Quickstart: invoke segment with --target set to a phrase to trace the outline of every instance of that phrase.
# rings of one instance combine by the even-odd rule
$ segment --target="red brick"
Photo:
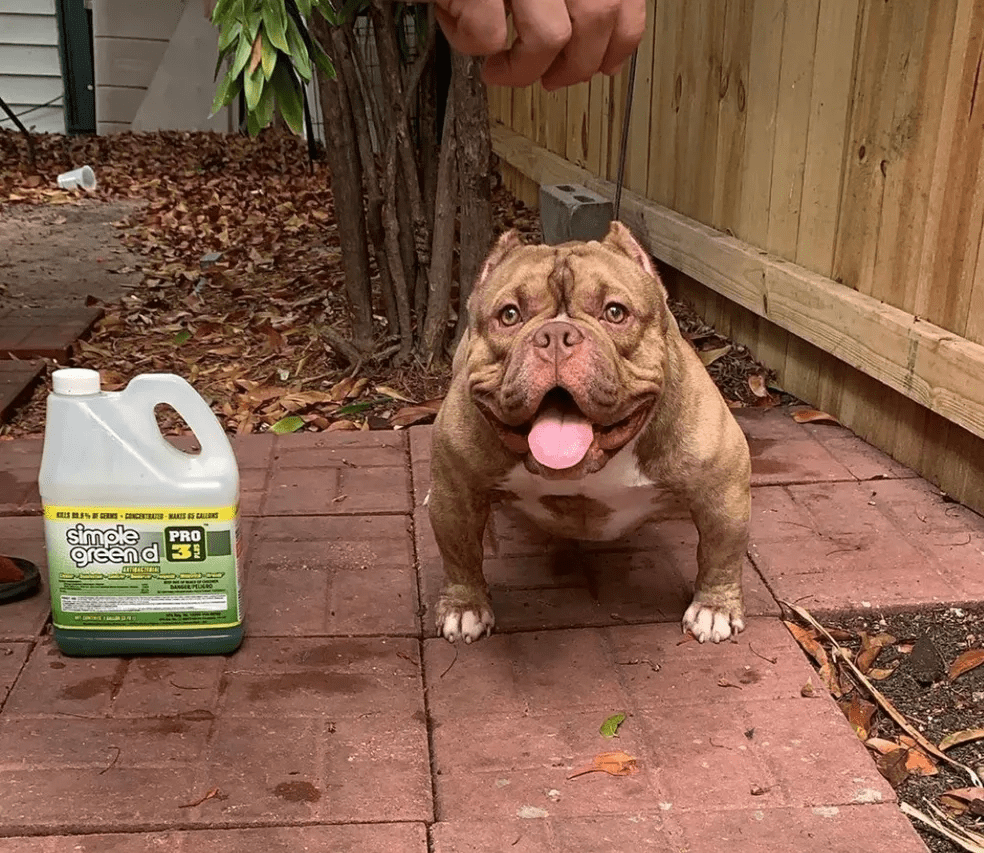
[[[785,442],[801,440],[808,437],[806,429],[792,419],[790,411],[784,408],[769,409],[747,408],[731,409],[732,414],[749,440],[767,440],[777,444]]]
[[[877,482],[870,485],[874,495],[872,499],[881,511],[890,517],[906,534],[915,535],[958,532],[984,534],[984,517],[959,504],[944,500],[939,490],[922,479]]]
[[[73,658],[62,655],[51,637],[45,637],[36,644],[25,667],[10,693],[3,714],[40,717],[56,715],[107,716],[110,712],[114,693],[122,683],[128,661],[117,658]]]
[[[0,373],[0,424],[16,408],[17,404],[26,398],[40,379],[44,371],[44,362],[40,360],[7,360],[6,350],[0,347]]]
[[[897,479],[917,477],[916,473],[844,428],[827,424],[804,424],[805,431],[819,442],[858,480]]]
[[[877,491],[883,484],[877,483],[832,483],[816,485],[789,486],[788,491],[794,502],[799,505],[810,518],[815,530],[822,536],[834,542],[845,536],[858,536],[867,539],[882,537],[893,539],[901,535],[902,531],[880,510]]]
[[[250,717],[277,716],[333,718],[387,712],[404,714],[407,718],[423,708],[422,691],[416,641],[397,638],[374,639],[272,639],[248,637],[223,678],[221,710],[223,717]]]
[[[337,503],[332,503],[338,495],[338,469],[328,469],[321,471],[309,471],[305,469],[296,469],[274,468],[267,487],[267,493],[261,509],[262,515],[325,515],[338,512]]]
[[[457,649],[441,638],[425,642],[425,659],[428,687],[429,713],[438,726],[460,716],[481,713],[482,708],[494,709],[495,714],[520,718],[527,714],[554,711],[593,709],[599,713],[627,702],[604,630],[582,629],[501,635],[494,635],[481,643]],[[475,708],[477,685],[481,685],[482,707]]]
[[[807,437],[799,440],[779,441],[772,439],[749,439],[752,467],[752,486],[800,483],[845,481],[854,481],[854,477],[847,468],[835,459],[828,450],[811,438]]]
[[[369,849],[378,853],[427,853],[426,832],[423,824],[385,824],[322,826],[283,826],[242,829],[175,831],[143,833],[131,832],[125,834],[4,838],[4,853],[63,853],[68,850],[78,853],[146,853],[159,850],[168,853],[243,853],[247,851],[262,851],[266,853],[297,853],[301,851],[329,850],[333,853],[363,853]]]
[[[129,662],[112,704],[113,717],[161,716],[211,719],[217,710],[220,685],[227,660],[222,656],[173,656],[169,657],[146,656],[132,658]]]
[[[33,834],[58,835],[82,832],[127,832],[189,822],[189,814],[180,806],[207,793],[197,784],[195,771],[192,767],[170,765],[151,768],[115,767],[107,771],[115,751],[110,751],[98,766],[72,767],[41,774],[33,770],[0,772],[0,784],[4,791],[3,831],[12,835]]]
[[[403,715],[385,713],[359,718],[309,719],[275,716],[236,721],[235,725],[219,726],[213,735],[201,773],[201,784],[207,790],[216,787],[229,794],[228,799],[188,810],[188,819],[208,826],[265,823],[275,813],[280,821],[295,823],[318,821],[353,822],[371,817],[381,821],[432,819],[426,732],[422,722]]]
[[[435,853],[501,853],[505,851],[523,853],[611,853],[615,851],[651,851],[655,853],[681,853],[682,849],[669,837],[660,814],[633,814],[626,815],[556,819],[551,818],[492,821],[458,821],[437,823],[431,829]]]
[[[662,774],[657,765],[649,761],[643,733],[636,725],[623,724],[616,744],[599,736],[598,728],[609,713],[577,710],[532,713],[518,717],[497,715],[490,706],[491,716],[452,718],[432,727],[438,820],[514,819],[525,815],[564,818],[606,814],[658,812],[660,802],[666,799],[662,786]],[[619,778],[596,772],[568,781],[568,775],[590,763],[595,754],[617,748],[641,758],[639,774]]]
[[[411,541],[406,519],[400,516],[359,516],[342,518],[326,517],[297,517],[260,520],[248,564],[246,587],[248,630],[253,635],[416,634],[419,629],[417,618],[418,604]]]
[[[324,468],[316,470],[275,466],[262,512],[267,515],[348,515],[360,513],[393,513],[410,512],[408,475],[405,467],[393,468]]]
[[[109,720],[97,717],[87,719],[66,717],[42,719],[4,715],[0,722],[0,773],[32,769],[42,775],[68,768],[107,768],[111,763],[113,769],[191,766],[201,761],[212,725],[211,719],[166,717],[125,720]]]
[[[816,535],[809,539],[793,539],[779,542],[753,541],[751,548],[752,559],[778,600],[799,602],[814,612],[835,612],[928,605],[959,600],[960,596],[935,565],[919,550],[901,538],[892,540],[876,536],[869,537],[846,534],[834,541]]]
[[[38,471],[36,467],[28,468],[0,468],[0,515],[8,516],[13,515],[36,515],[41,513],[40,495],[38,489]]]
[[[773,809],[763,808],[716,812],[696,812],[670,817],[672,832],[680,834],[677,848],[692,853],[718,853],[723,850],[750,851],[757,853],[859,853],[926,853],[926,847],[895,805],[869,805],[865,806],[837,806],[808,809]]]
[[[949,536],[960,537],[952,544],[948,544],[945,537],[924,536],[918,543],[920,549],[929,554],[938,567],[941,575],[955,590],[954,604],[972,604],[984,600],[984,536],[968,533],[956,533]]]
[[[413,464],[425,462],[429,462],[431,457],[431,448],[434,429],[433,425],[422,425],[412,427],[407,430],[409,445],[410,456]]]
[[[268,467],[273,454],[277,435],[270,433],[243,435],[237,436],[232,439],[232,444],[240,471],[256,468],[263,469]]]
[[[24,665],[32,646],[26,642],[19,642],[15,643],[0,643],[0,708],[2,708],[9,691]]]
[[[701,644],[691,640],[684,641],[679,626],[674,624],[612,628],[606,632],[614,649],[612,655],[632,708],[659,708],[665,705],[703,703],[716,706],[799,698],[802,687],[815,673],[786,629],[778,620],[770,618],[750,618],[745,630],[735,641],[718,644]]]
[[[406,451],[402,440],[368,443],[341,443],[337,437],[342,433],[330,433],[315,433],[281,437],[273,457],[273,467],[295,467],[310,468],[333,467],[357,467],[361,468],[380,467],[403,467],[407,462]]]

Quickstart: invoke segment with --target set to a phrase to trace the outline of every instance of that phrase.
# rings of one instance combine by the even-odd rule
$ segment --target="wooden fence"
[[[984,180],[984,90],[978,95],[984,45],[984,0],[657,0],[640,51],[632,107],[622,215],[667,271],[668,285],[723,332],[746,344],[790,392],[838,417],[858,434],[924,474],[958,499],[984,512]],[[490,91],[494,143],[508,186],[529,203],[535,203],[538,184],[576,182],[611,195],[626,100],[627,72],[551,94],[536,88]]]

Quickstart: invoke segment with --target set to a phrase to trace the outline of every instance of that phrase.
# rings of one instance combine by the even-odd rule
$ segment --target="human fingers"
[[[551,65],[557,56],[569,41],[572,33],[571,22],[566,3],[562,0],[513,0],[511,8],[517,38],[508,49],[490,56],[486,61],[483,73],[484,82],[494,85],[526,86],[538,80]]]
[[[566,0],[572,28],[571,38],[542,77],[543,87],[550,90],[586,81],[598,71],[608,49],[619,12],[620,0]]]
[[[460,53],[473,56],[485,56],[503,51],[507,46],[507,36],[506,13],[504,0],[435,0],[435,15],[451,46]]]
[[[646,24],[646,0],[622,0],[618,12],[609,44],[599,69],[603,74],[616,74],[624,61],[638,46],[644,33]]]

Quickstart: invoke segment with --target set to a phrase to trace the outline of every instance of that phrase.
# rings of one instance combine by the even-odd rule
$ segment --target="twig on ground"
[[[454,656],[451,662],[445,670],[441,674],[440,678],[442,678],[449,672],[456,662],[458,658],[458,648],[456,645],[454,648]]]
[[[103,775],[115,766],[121,755],[121,748],[115,746],[111,746],[108,748],[116,750],[116,753],[113,758],[110,764],[106,767],[101,770],[98,775]]]
[[[792,610],[802,619],[821,633],[831,644],[837,655],[873,698],[901,729],[910,735],[924,751],[962,771],[968,776],[974,786],[983,787],[981,779],[973,769],[949,756],[930,741],[903,716],[894,706],[869,680],[852,661],[850,655],[808,611],[797,605],[786,602],[779,602]]]
[[[938,820],[928,815],[903,801],[899,805],[902,812],[920,821],[948,839],[958,846],[970,853],[984,853],[984,846],[973,839],[974,835],[984,839],[984,836],[980,836],[976,833],[971,833],[951,821],[951,824],[957,829],[951,829]]]

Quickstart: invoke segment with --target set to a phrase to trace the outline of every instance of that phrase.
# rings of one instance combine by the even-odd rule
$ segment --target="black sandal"
[[[31,596],[39,590],[41,585],[40,573],[37,567],[29,561],[21,558],[0,556],[0,605]]]

